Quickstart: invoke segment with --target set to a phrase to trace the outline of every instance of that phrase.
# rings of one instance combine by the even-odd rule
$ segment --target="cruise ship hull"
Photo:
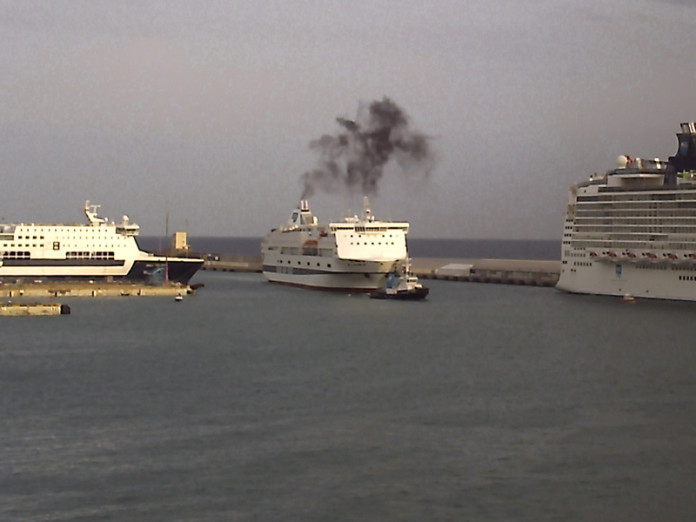
[[[692,265],[665,264],[655,265],[639,265],[628,262],[619,263],[594,262],[590,265],[577,269],[574,273],[562,275],[557,285],[558,289],[573,293],[617,296],[621,297],[628,294],[637,298],[645,298],[692,301],[696,299],[696,266]]]

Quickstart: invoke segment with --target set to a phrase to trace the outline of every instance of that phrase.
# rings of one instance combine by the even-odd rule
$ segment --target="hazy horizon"
[[[80,222],[85,199],[101,205],[101,213],[118,221],[124,214],[140,225],[143,236],[161,236],[168,214],[170,231],[185,230],[192,236],[259,237],[286,221],[318,164],[331,167],[335,149],[316,149],[324,136],[342,137],[370,103],[388,98],[404,110],[411,135],[425,137],[433,155],[420,172],[401,172],[398,155],[378,159],[378,181],[329,194],[321,189],[334,186],[324,179],[309,201],[316,216],[324,223],[361,210],[362,188],[375,188],[370,198],[377,219],[409,220],[412,238],[560,239],[569,186],[613,167],[617,155],[666,158],[676,152],[679,122],[696,120],[696,66],[696,3],[684,0],[541,0],[397,1],[313,2],[308,0],[243,2],[236,0],[193,3],[180,0],[141,2],[0,0],[0,155],[3,161],[1,222]],[[367,143],[362,137],[347,146],[353,152]]]

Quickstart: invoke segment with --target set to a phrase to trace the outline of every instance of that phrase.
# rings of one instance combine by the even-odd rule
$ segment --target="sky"
[[[314,170],[320,160],[312,142],[341,132],[339,121],[359,121],[366,105],[388,99],[403,110],[413,131],[425,137],[435,159],[426,173],[404,172],[397,161],[389,160],[369,202],[377,219],[409,220],[413,238],[561,239],[569,185],[614,167],[617,155],[666,158],[676,152],[679,122],[696,120],[696,2],[689,0],[354,0],[163,1],[159,0],[0,0],[0,222],[74,223],[82,221],[84,200],[101,205],[100,213],[117,221],[127,214],[147,237],[184,230],[191,236],[259,237],[286,221],[303,193],[303,175]],[[360,187],[350,190],[314,191],[309,204],[322,223],[361,212]]]

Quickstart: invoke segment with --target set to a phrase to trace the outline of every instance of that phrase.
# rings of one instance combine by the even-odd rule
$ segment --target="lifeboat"
[[[589,257],[595,259],[593,258],[597,258],[597,253],[593,251],[589,252]]]
[[[617,259],[617,255],[616,253],[612,251],[608,251],[607,254],[609,260],[612,261],[616,261]]]
[[[314,255],[314,256],[318,254],[318,242],[315,240],[308,240],[303,243],[302,252],[303,255]]]
[[[624,255],[627,260],[631,262],[636,262],[637,260],[637,255],[633,252],[629,251],[625,251],[627,252],[624,252]]]
[[[644,256],[650,261],[652,262],[656,262],[657,260],[657,256],[654,252],[648,251],[650,252],[644,252],[643,255]]]

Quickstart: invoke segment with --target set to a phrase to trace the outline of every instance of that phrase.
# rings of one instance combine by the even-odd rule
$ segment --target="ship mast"
[[[168,207],[165,213],[165,282],[167,283],[169,282],[168,267],[168,251],[167,242],[169,239],[169,218]]]

